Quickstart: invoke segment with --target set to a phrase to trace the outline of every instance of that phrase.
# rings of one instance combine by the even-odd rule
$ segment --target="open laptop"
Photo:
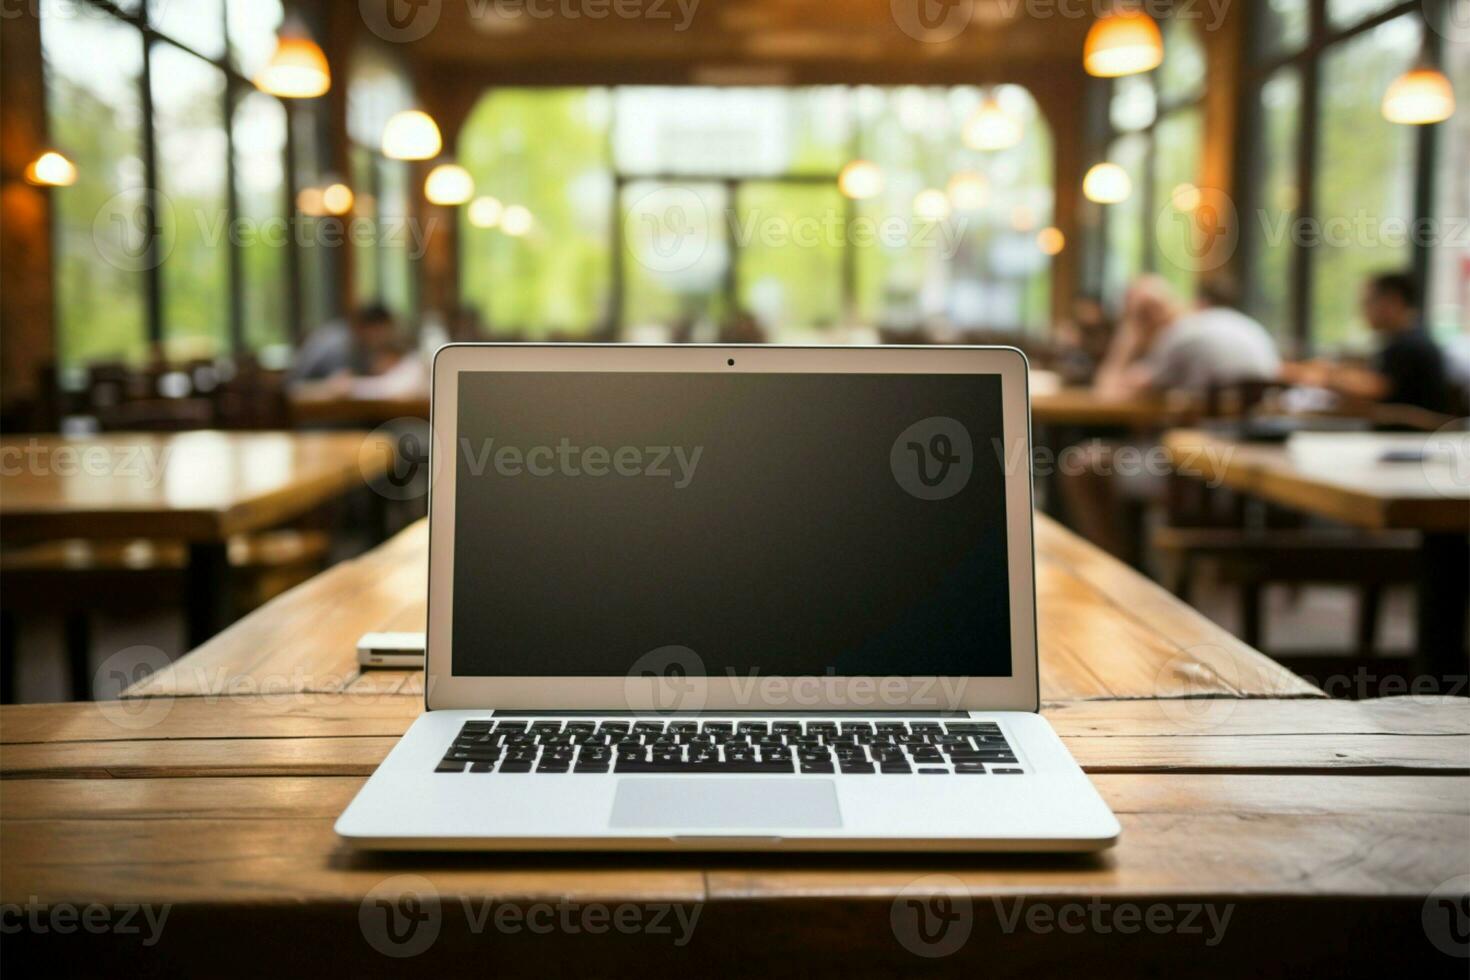
[[[1095,850],[1113,844],[1120,826],[1038,710],[1027,362],[1014,348],[493,345],[443,347],[434,363],[425,710],[339,818],[335,830],[354,845],[384,849],[527,849]]]

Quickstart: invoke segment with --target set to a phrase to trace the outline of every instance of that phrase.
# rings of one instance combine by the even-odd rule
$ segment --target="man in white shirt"
[[[1198,395],[1215,386],[1277,379],[1281,370],[1281,362],[1270,334],[1256,321],[1230,307],[1233,297],[1225,279],[1201,283],[1196,308],[1187,310],[1166,281],[1153,275],[1136,280],[1127,293],[1121,324],[1095,378],[1094,389],[1102,398],[1123,399],[1153,391],[1184,390]],[[1164,472],[1123,472],[1115,463],[1118,445],[1094,441],[1080,447],[1081,468],[1063,473],[1058,485],[1066,512],[1077,531],[1124,560],[1137,561],[1139,537],[1136,510],[1124,508],[1124,501],[1151,501],[1162,496]],[[1151,442],[1132,446],[1141,458],[1154,446]]]
[[[1158,277],[1143,277],[1128,290],[1122,325],[1098,372],[1094,388],[1105,397],[1127,397],[1149,391],[1180,389],[1200,393],[1213,386],[1276,379],[1282,364],[1271,336],[1260,323],[1231,307],[1230,288],[1222,281],[1207,281],[1199,287],[1197,308],[1185,311],[1168,284]]]

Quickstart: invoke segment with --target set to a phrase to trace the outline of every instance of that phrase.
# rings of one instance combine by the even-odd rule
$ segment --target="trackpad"
[[[670,777],[622,780],[616,792],[610,822],[613,828],[736,829],[798,827],[802,828],[836,828],[842,824],[833,780],[805,779],[790,782],[771,779],[709,779]]]

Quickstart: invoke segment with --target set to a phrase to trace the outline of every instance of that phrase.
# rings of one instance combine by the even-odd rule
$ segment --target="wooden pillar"
[[[1058,64],[1045,82],[1038,76],[1028,86],[1050,128],[1053,142],[1053,223],[1065,236],[1065,247],[1052,260],[1051,297],[1051,322],[1067,316],[1072,298],[1086,287],[1084,267],[1085,247],[1089,238],[1084,221],[1087,203],[1081,196],[1081,184],[1088,162],[1086,95],[1088,78],[1078,65],[1069,62],[1065,65]]]
[[[48,191],[28,185],[23,178],[25,167],[46,147],[45,94],[40,30],[36,4],[19,4],[6,20],[0,37],[0,141],[0,249],[0,396],[7,407],[36,395],[38,372],[57,357],[52,286],[51,204]]]
[[[1236,158],[1241,136],[1241,98],[1246,55],[1246,4],[1232,4],[1216,30],[1202,30],[1206,60],[1204,99],[1203,142],[1199,186],[1219,191],[1236,204],[1236,235],[1243,234],[1245,216],[1241,211],[1243,199],[1236,185]],[[1241,250],[1237,247],[1223,269],[1244,282],[1243,270],[1237,266],[1243,259]]]

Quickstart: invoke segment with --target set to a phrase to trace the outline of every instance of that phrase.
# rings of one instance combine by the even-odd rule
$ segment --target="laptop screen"
[[[463,372],[459,377],[452,651],[455,676],[624,676],[661,651],[677,650],[688,672],[710,676],[1007,676],[1011,673],[1001,380],[999,375]]]

